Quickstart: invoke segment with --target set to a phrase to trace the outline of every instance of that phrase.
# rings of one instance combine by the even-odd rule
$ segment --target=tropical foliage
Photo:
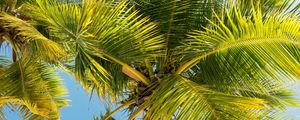
[[[84,0],[80,1],[62,0],[1,0],[0,5],[0,42],[2,47],[11,48],[12,57],[6,59],[4,55],[0,59],[0,118],[4,118],[3,108],[8,107],[19,112],[24,119],[59,119],[59,109],[68,105],[67,93],[58,74],[58,68],[75,76],[85,90],[91,94],[96,93],[110,105],[119,105],[119,107],[95,119],[110,119],[115,112],[126,108],[130,114],[129,119],[133,119],[142,114],[143,119],[235,119],[239,120],[258,119],[274,119],[280,117],[279,112],[284,111],[287,105],[298,106],[296,100],[292,98],[293,93],[287,89],[300,78],[299,70],[300,60],[300,31],[299,10],[300,4],[296,4],[296,0],[136,0],[126,1],[94,0]]]

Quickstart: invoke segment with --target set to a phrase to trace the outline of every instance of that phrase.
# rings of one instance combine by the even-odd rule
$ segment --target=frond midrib
[[[221,51],[224,51],[231,48],[236,48],[236,47],[253,45],[257,44],[270,43],[283,43],[287,44],[300,45],[300,42],[296,41],[289,40],[288,38],[284,37],[275,37],[271,38],[252,38],[236,40],[231,42],[224,43],[213,49],[210,49],[212,50],[206,52],[200,53],[200,55],[194,58],[182,65],[176,72],[177,74],[181,74],[181,73],[185,72],[196,64],[203,59],[209,56],[217,53]]]

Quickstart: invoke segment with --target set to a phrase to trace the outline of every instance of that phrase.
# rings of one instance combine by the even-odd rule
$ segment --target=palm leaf
[[[230,24],[228,28],[220,18],[217,24],[211,23],[215,26],[212,28],[206,28],[205,32],[197,31],[190,35],[191,39],[187,41],[187,45],[188,49],[192,49],[197,56],[183,65],[176,73],[181,73],[188,70],[198,63],[200,63],[198,67],[206,71],[204,74],[216,73],[217,74],[223,72],[211,71],[214,70],[220,70],[218,69],[211,69],[203,66],[208,64],[208,60],[212,60],[216,63],[219,63],[215,66],[221,69],[234,70],[229,73],[243,73],[243,75],[247,74],[250,76],[256,74],[266,79],[271,78],[279,82],[280,78],[279,76],[289,78],[287,79],[293,80],[293,76],[298,77],[297,71],[298,67],[297,66],[298,62],[297,58],[297,54],[291,54],[298,51],[299,29],[297,18],[293,19],[292,15],[288,20],[286,17],[276,16],[263,21],[261,15],[261,11],[253,9],[254,19],[253,21],[249,20],[241,15],[241,13],[235,8],[235,13],[236,19],[231,19],[228,15],[229,21],[237,21],[238,24]],[[237,79],[232,75],[232,79]],[[238,58],[238,61],[234,60]],[[232,31],[229,29],[232,28]]]
[[[18,18],[7,14],[5,13],[0,13],[0,17],[1,25],[8,30],[13,29],[16,31],[15,35],[5,35],[5,37],[19,55],[24,53],[24,51],[29,50],[28,52],[32,54],[30,55],[35,55],[35,57],[39,57],[45,60],[53,60],[61,57],[65,54],[61,47],[56,43],[43,36],[36,28],[29,23]]]
[[[91,86],[100,93],[102,93],[101,96],[107,96],[105,91],[114,89],[112,85],[114,81],[111,75],[115,71],[108,71],[100,61],[105,60],[119,65],[124,69],[128,71],[124,73],[132,77],[128,74],[133,74],[138,77],[133,79],[140,83],[149,84],[149,80],[141,73],[131,67],[132,61],[142,61],[146,58],[158,57],[164,55],[163,49],[164,45],[164,41],[156,29],[156,25],[150,22],[148,18],[143,18],[138,15],[136,11],[132,11],[132,8],[128,7],[128,3],[123,1],[116,5],[112,6],[112,3],[104,0],[96,1],[97,0],[83,1],[81,5],[75,4],[65,4],[52,1],[46,1],[38,0],[33,4],[27,5],[26,9],[28,9],[25,14],[32,17],[42,25],[48,26],[50,36],[54,38],[57,43],[61,43],[68,51],[72,55],[70,59],[75,59],[75,73],[76,77],[87,90],[91,90]],[[127,82],[117,82],[122,84]],[[120,87],[124,85],[116,85]]]
[[[178,1],[170,0],[134,0],[136,5],[136,9],[140,10],[144,16],[150,16],[151,20],[158,24],[160,29],[161,33],[165,34],[168,43],[168,47],[171,49],[178,45],[182,40],[186,38],[186,33],[196,29],[202,29],[200,28],[208,25],[206,18],[212,19],[212,15],[213,10],[218,11],[222,10],[223,0],[176,0]]]
[[[65,97],[66,95],[66,91],[62,85],[62,83],[59,78],[51,67],[47,65],[27,59],[22,59],[10,65],[1,76],[0,83],[2,87],[0,89],[1,97],[0,102],[1,100],[1,105],[7,105],[11,106],[15,109],[20,112],[20,113],[24,119],[40,119],[42,118],[55,119],[59,118],[59,109],[64,106],[66,106],[68,101]]]
[[[141,106],[146,106],[144,119],[170,119],[175,117],[175,119],[259,119],[263,112],[259,112],[266,110],[267,101],[261,98],[250,97],[233,95],[219,92],[213,90],[195,83],[185,78],[178,76],[169,76],[165,82],[158,87],[150,97],[148,101]]]
[[[0,119],[3,120],[7,120],[5,115],[4,110],[3,108],[0,108]]]
[[[210,22],[212,26],[205,28],[205,31],[196,31],[189,34],[190,39],[188,39],[183,47],[179,47],[184,53],[183,60],[190,59],[178,69],[177,74],[181,74],[196,83],[217,91],[227,94],[262,99],[269,104],[272,109],[285,109],[286,104],[296,105],[298,104],[289,97],[293,95],[286,91],[282,91],[282,89],[294,83],[299,77],[298,71],[299,69],[299,48],[299,24],[298,17],[291,14],[281,14],[275,13],[273,17],[264,18],[262,12],[259,8],[253,7],[251,10],[252,16],[244,16],[243,12],[235,6],[233,6],[233,11],[226,11],[224,15],[226,17],[216,17],[217,21],[216,22],[212,21]],[[261,115],[265,116],[262,111]],[[239,119],[237,116],[233,118]]]
[[[251,15],[250,10],[251,12],[252,6],[254,6],[261,9],[262,13],[264,14],[263,17],[266,18],[268,17],[268,14],[276,12],[283,13],[296,13],[300,6],[299,7],[299,2],[296,1],[298,0],[256,0],[252,1],[246,0],[240,0],[236,1],[230,0],[226,3],[234,5],[238,5],[242,12],[243,13],[249,15]]]

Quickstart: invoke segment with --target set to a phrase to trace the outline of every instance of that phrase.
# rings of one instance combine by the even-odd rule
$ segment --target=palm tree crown
[[[284,110],[287,105],[298,106],[296,100],[292,99],[293,93],[286,89],[291,85],[296,83],[299,78],[300,43],[299,4],[295,6],[296,0],[170,0],[134,0],[128,1],[110,0],[79,0],[75,1],[57,0],[5,0],[0,2],[0,44],[8,44],[11,48],[13,58],[0,57],[0,107],[9,107],[18,111],[24,119],[59,119],[59,109],[68,105],[67,93],[55,69],[61,69],[75,76],[82,86],[87,92],[96,93],[110,104],[121,105],[116,110],[106,112],[100,119],[111,119],[112,114],[126,107],[130,113],[129,119],[134,119],[142,113],[144,113],[142,117],[147,120],[166,119],[238,119],[273,119],[281,116],[277,113]],[[4,114],[0,112],[0,119],[4,118]]]

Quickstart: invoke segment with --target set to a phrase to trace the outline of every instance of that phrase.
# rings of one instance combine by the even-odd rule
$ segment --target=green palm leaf
[[[5,13],[0,13],[0,17],[1,25],[5,28],[7,33],[12,30],[15,30],[16,33],[12,35],[8,34],[4,35],[4,37],[13,47],[18,54],[18,55],[23,54],[25,54],[20,52],[28,52],[35,57],[38,57],[43,59],[44,60],[48,60],[50,61],[61,57],[65,54],[61,47],[56,43],[50,40],[44,36],[33,26],[29,23],[18,18],[7,14]]]
[[[272,17],[263,21],[261,15],[261,11],[253,9],[254,19],[253,21],[241,16],[240,12],[235,9],[235,15],[238,18],[231,20],[228,15],[229,21],[237,21],[238,24],[231,23],[228,28],[220,18],[217,24],[211,23],[215,26],[212,28],[208,28],[203,32],[201,31],[195,32],[190,35],[191,39],[187,42],[188,49],[193,49],[195,53],[200,53],[200,55],[194,58],[182,66],[176,73],[181,73],[189,69],[201,61],[203,62],[210,58],[217,60],[220,65],[235,65],[234,62],[244,62],[243,70],[250,74],[254,72],[249,70],[265,71],[271,77],[276,78],[275,71],[280,73],[276,75],[281,75],[293,79],[290,75],[298,76],[296,72],[298,68],[297,66],[298,62],[296,54],[290,54],[298,51],[297,47],[299,44],[297,40],[299,40],[299,27],[297,20],[291,16],[287,19],[280,16]],[[239,61],[233,61],[237,56]],[[240,65],[242,64],[235,64]]]
[[[262,113],[259,111],[263,111],[267,109],[266,107],[267,101],[261,98],[255,98],[243,96],[239,96],[218,92],[208,88],[195,83],[185,78],[178,76],[169,76],[168,80],[163,84],[160,85],[156,91],[150,96],[149,100],[142,105],[147,107],[145,114],[144,119],[170,119],[175,117],[175,119],[238,119],[256,119],[260,118]]]
[[[200,29],[200,28],[208,25],[206,18],[212,18],[212,14],[213,10],[218,11],[222,10],[222,5],[224,1],[222,0],[175,0],[177,1],[171,0],[134,0],[136,4],[136,9],[140,10],[144,16],[150,16],[151,20],[158,24],[160,29],[161,33],[165,34],[166,38],[168,42],[168,46],[170,49],[176,47],[182,40],[186,38],[186,33],[196,29]]]
[[[65,97],[67,93],[62,84],[61,80],[50,66],[42,63],[36,62],[32,60],[26,59],[22,59],[10,65],[1,76],[0,82],[1,88],[0,87],[1,98],[0,100],[1,106],[8,105],[19,111],[23,118],[28,119],[39,119],[43,118],[52,119],[59,119],[59,109],[67,105],[69,101]]]
[[[121,66],[123,72],[137,81],[145,84],[149,84],[149,80],[142,74],[133,68],[131,66],[132,62],[143,62],[145,58],[159,57],[164,55],[164,41],[156,29],[156,25],[150,22],[148,18],[143,18],[130,8],[127,2],[122,2],[112,7],[112,3],[104,0],[97,1],[93,0],[84,2],[80,5],[76,4],[64,4],[51,1],[47,1],[37,0],[35,4],[27,5],[27,15],[32,17],[42,25],[47,26],[51,36],[57,43],[61,43],[68,50],[66,51],[72,55],[70,59],[75,59],[75,72],[76,78],[80,80],[81,84],[89,91],[92,85],[102,96],[106,96],[106,91],[114,89],[112,85],[112,78],[111,74],[116,71],[108,71],[100,61],[99,59],[105,60]]]
[[[275,14],[275,16],[266,18],[262,17],[261,9],[251,8],[252,16],[247,17],[243,16],[241,11],[234,6],[233,12],[225,12],[226,17],[222,18],[217,17],[217,22],[211,22],[212,26],[205,28],[205,31],[195,31],[190,34],[190,39],[187,40],[184,47],[185,59],[190,59],[178,69],[177,73],[187,77],[196,83],[226,94],[264,99],[271,107],[275,107],[275,109],[284,109],[286,104],[298,105],[297,103],[287,96],[292,96],[293,95],[285,91],[279,91],[287,85],[294,84],[297,79],[299,79],[298,69],[299,63],[298,49],[299,45],[299,22],[297,21],[298,17],[294,16],[293,14],[282,16],[282,14]]]
[[[6,119],[5,115],[3,111],[4,111],[1,107],[0,110],[0,119],[5,120],[6,120]]]
[[[284,111],[287,105],[299,106],[293,97],[293,93],[286,89],[299,79],[300,42],[299,5],[293,5],[297,0],[228,0],[132,0],[128,2],[118,0],[114,1],[104,0],[42,0],[6,0],[0,2],[0,44],[4,42],[9,44],[12,48],[13,63],[0,56],[0,108],[8,107],[19,112],[24,119],[59,119],[59,109],[67,105],[66,92],[53,67],[57,66],[74,75],[88,92],[95,92],[105,100],[120,106],[111,112],[109,111],[100,118],[109,119],[116,112],[128,106],[128,110],[131,114],[129,119],[134,119],[142,113],[144,119],[246,119],[271,119],[282,116],[277,111]],[[5,116],[0,113],[0,118]]]

